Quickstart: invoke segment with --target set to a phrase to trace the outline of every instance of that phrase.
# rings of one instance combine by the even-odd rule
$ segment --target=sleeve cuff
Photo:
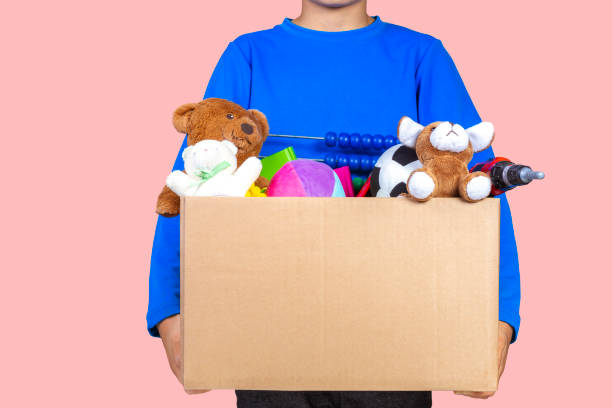
[[[173,304],[165,307],[159,308],[153,311],[149,311],[147,314],[147,328],[150,335],[154,337],[159,337],[159,333],[156,325],[160,322],[168,317],[175,315],[180,313],[180,304]]]
[[[513,329],[513,333],[511,341],[511,344],[515,342],[517,338],[519,329],[520,327],[520,316],[502,316],[500,313],[499,320],[504,322],[511,326]]]

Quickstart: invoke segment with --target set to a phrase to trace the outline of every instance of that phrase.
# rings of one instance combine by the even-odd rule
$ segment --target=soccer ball
[[[415,150],[402,144],[398,144],[389,148],[379,157],[371,174],[370,187],[370,195],[374,197],[396,197],[403,193],[407,193],[406,183],[410,175],[413,171],[422,167],[422,163],[418,159]]]

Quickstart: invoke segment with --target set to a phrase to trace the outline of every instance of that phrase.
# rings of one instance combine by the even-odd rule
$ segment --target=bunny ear
[[[482,122],[467,129],[466,130],[468,135],[474,152],[479,152],[484,150],[490,146],[494,138],[494,127],[492,123],[488,122]]]
[[[238,151],[238,149],[231,141],[227,140],[223,140],[221,143],[227,147],[234,155],[236,155]]]
[[[404,116],[400,121],[398,127],[398,137],[401,143],[410,148],[415,148],[417,138],[424,128],[422,125],[414,121],[410,117]]]

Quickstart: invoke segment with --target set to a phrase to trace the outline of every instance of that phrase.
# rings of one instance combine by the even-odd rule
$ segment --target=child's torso
[[[418,52],[400,52],[390,49],[390,45],[383,39],[373,38],[350,42],[329,42],[283,36],[282,34],[260,41],[250,41],[252,79],[250,107],[258,109],[265,113],[269,121],[271,134],[310,136],[323,138],[327,132],[391,136],[396,140],[397,124],[402,116],[417,117],[417,88],[415,76],[418,59]],[[323,159],[328,153],[363,154],[379,155],[382,151],[341,149],[337,146],[329,148],[323,140],[296,139],[270,136],[262,148],[262,155],[266,156],[293,145],[298,158]]]

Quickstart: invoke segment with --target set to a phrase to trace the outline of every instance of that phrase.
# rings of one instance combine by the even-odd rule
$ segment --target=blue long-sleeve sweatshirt
[[[451,121],[467,128],[481,121],[452,60],[440,41],[430,36],[377,19],[365,28],[340,32],[315,31],[298,26],[288,19],[271,29],[243,35],[230,43],[218,62],[206,89],[205,96],[228,99],[248,109],[253,108],[263,111],[269,120],[271,134],[322,136],[331,131],[366,134],[396,135],[398,120],[406,115],[425,125],[435,121]],[[156,323],[179,312],[179,217],[170,218],[158,217],[151,260],[147,322],[149,332],[157,337]],[[500,233],[499,319],[514,327],[513,342],[519,330],[520,281],[518,259],[511,216],[506,197],[502,194]],[[262,155],[268,155],[292,145],[298,157],[320,159],[331,151],[322,140],[290,139],[270,136],[262,148]],[[472,164],[493,157],[491,148],[474,155]],[[181,155],[186,143],[185,139],[173,168],[183,170]]]

